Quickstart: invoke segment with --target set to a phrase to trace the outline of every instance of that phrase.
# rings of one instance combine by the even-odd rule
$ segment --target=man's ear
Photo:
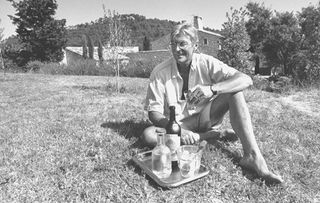
[[[194,47],[195,52],[200,53],[198,43],[196,43],[195,42]]]
[[[195,49],[198,49],[198,43],[195,43],[194,46]]]

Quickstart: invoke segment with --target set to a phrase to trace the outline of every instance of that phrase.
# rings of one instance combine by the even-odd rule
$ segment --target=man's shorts
[[[213,100],[211,100],[200,112],[192,115],[181,120],[180,120],[179,124],[180,123],[182,128],[197,132],[205,132],[211,130],[220,128],[223,120],[224,115],[223,117],[217,119],[214,121],[211,120],[210,111],[211,113],[211,105],[213,104]]]

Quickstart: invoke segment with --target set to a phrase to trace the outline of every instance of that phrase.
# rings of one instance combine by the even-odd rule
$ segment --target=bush
[[[144,52],[134,53],[127,54],[127,55],[130,59],[129,63],[125,68],[122,73],[123,76],[132,77],[150,78],[149,77],[150,75],[155,66],[156,66],[167,59],[171,57],[171,52],[166,50],[167,51],[148,51]]]
[[[292,88],[293,90],[293,79],[288,77],[282,76],[261,76],[257,75],[253,77],[253,84],[254,88],[265,91],[270,92],[280,93],[289,92]]]
[[[45,74],[49,74],[70,75],[111,75],[113,74],[112,67],[107,65],[102,66],[98,66],[96,65],[96,61],[87,59],[89,60],[83,60],[71,63],[67,65],[63,64],[55,63],[44,63],[40,69],[42,69],[38,72]]]
[[[39,61],[31,61],[29,62],[28,62],[26,66],[26,70],[30,72],[39,72],[40,68],[45,64]]]
[[[139,60],[141,61],[137,61],[129,63],[125,70],[124,70],[122,74],[123,76],[132,77],[149,78],[150,75],[153,69],[157,65],[155,62],[151,61],[143,60]]]

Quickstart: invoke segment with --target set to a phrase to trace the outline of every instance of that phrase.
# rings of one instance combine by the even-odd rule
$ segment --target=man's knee
[[[147,127],[143,132],[141,136],[141,140],[143,141],[145,145],[152,147],[156,145],[157,143],[157,138],[155,130],[156,128],[153,126],[149,126],[151,127]]]

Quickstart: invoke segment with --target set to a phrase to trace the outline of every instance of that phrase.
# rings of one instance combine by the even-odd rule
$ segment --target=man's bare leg
[[[210,113],[211,120],[212,124],[219,121],[229,109],[230,119],[231,125],[237,136],[239,136],[240,140],[242,144],[244,155],[239,164],[244,167],[255,171],[257,174],[268,182],[279,183],[283,182],[281,176],[275,174],[270,171],[269,170],[257,144],[256,140],[254,136],[252,124],[251,119],[247,105],[242,92],[231,94],[227,94],[219,95],[212,103]],[[200,133],[200,137],[203,138],[206,136],[206,133]]]

